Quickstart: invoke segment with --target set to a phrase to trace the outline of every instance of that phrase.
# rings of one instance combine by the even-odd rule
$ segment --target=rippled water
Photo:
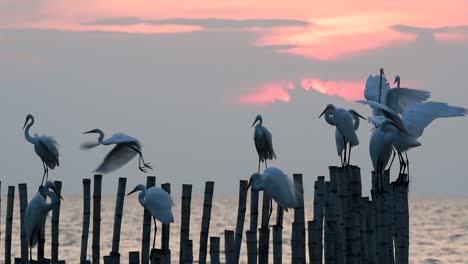
[[[416,200],[410,202],[410,263],[468,263],[468,199],[435,199],[433,200]],[[59,257],[70,263],[79,263],[82,222],[82,198],[65,197],[65,201],[62,205],[61,213],[60,238],[60,248]],[[120,249],[122,256],[122,263],[128,263],[128,251],[139,251],[141,246],[140,242],[142,230],[142,209],[135,198],[125,200]],[[221,198],[217,197],[213,204],[210,236],[221,236],[221,249],[224,248],[223,239],[224,229],[235,229],[237,213],[237,198]],[[115,202],[113,198],[103,198],[102,205],[101,240],[101,256],[108,254],[111,248],[113,218]],[[201,221],[201,211],[203,207],[203,200],[195,197],[192,201],[192,208],[190,236],[194,244],[194,259],[198,259],[198,244]],[[180,200],[175,200],[176,207],[173,209],[176,221],[171,227],[171,248],[173,261],[178,260],[180,212]],[[290,237],[292,218],[292,213],[285,213],[283,236],[283,257],[286,263],[290,261]],[[14,212],[15,216],[12,246],[12,256],[18,256],[20,252],[19,223],[19,206],[15,204]],[[0,248],[1,263],[3,263],[4,249],[5,199],[2,199],[2,209],[1,222],[2,240]],[[306,200],[306,220],[312,219],[312,200]],[[241,263],[246,261],[246,249],[244,240],[241,251]],[[91,240],[92,230],[90,230],[88,258],[91,259]],[[49,242],[50,228],[50,220],[47,224],[46,238]],[[50,256],[50,248],[46,246],[46,256]],[[249,221],[247,216],[244,232],[248,226]],[[158,235],[157,246],[160,240]]]

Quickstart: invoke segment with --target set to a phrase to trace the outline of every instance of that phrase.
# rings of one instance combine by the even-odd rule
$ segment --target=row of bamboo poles
[[[282,251],[283,235],[282,237],[283,212],[278,206],[272,229],[267,225],[271,198],[266,195],[262,195],[261,222],[258,228],[259,202],[259,192],[250,190],[250,222],[245,234],[247,247],[247,264],[269,263],[270,230],[272,230],[272,263],[343,263],[377,263],[381,264],[408,263],[409,237],[408,184],[389,183],[389,172],[384,175],[383,193],[376,193],[376,176],[372,173],[373,187],[371,191],[372,197],[362,197],[361,175],[359,167],[351,166],[346,168],[330,167],[330,180],[325,182],[325,177],[319,176],[315,182],[314,191],[313,220],[305,223],[304,206],[304,191],[301,174],[293,174],[298,203],[294,211],[294,220],[292,224],[291,245],[291,260],[283,259]],[[119,178],[114,219],[112,246],[109,255],[101,256],[100,247],[101,201],[102,175],[94,175],[91,260],[87,259],[88,239],[91,217],[91,179],[83,179],[83,219],[80,264],[94,263],[120,263],[120,236],[126,185],[126,178]],[[224,230],[224,250],[220,249],[220,236],[209,236],[209,231],[214,188],[214,182],[206,181],[203,202],[203,213],[199,241],[198,263],[207,263],[208,253],[210,258],[210,263],[221,263],[220,253],[224,252],[225,263],[239,263],[244,230],[244,221],[247,209],[248,181],[240,180],[237,218],[235,230]],[[128,252],[129,263],[175,263],[169,244],[170,224],[162,225],[160,248],[150,250],[152,220],[149,212],[144,210],[142,228],[141,251]],[[190,238],[190,216],[192,192],[192,185],[183,184],[182,189],[179,263],[194,263],[193,242]],[[59,259],[59,228],[60,202],[52,213],[51,226],[51,259],[44,258],[44,233],[39,237],[37,254],[38,263],[66,263]],[[24,226],[24,215],[28,200],[26,184],[19,184],[21,256],[14,259],[14,263],[28,263],[28,248]],[[11,264],[11,242],[15,186],[8,186],[5,237],[5,264]],[[156,178],[148,175],[146,184],[148,188],[156,185]],[[160,186],[170,194],[171,188],[169,183],[165,183]],[[60,194],[62,183],[57,180],[55,184]]]

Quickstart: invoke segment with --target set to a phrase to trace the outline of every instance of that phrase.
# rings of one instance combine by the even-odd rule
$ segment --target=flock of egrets
[[[404,181],[409,180],[401,176],[409,174],[409,162],[407,154],[408,149],[422,145],[417,139],[422,135],[424,129],[435,119],[443,117],[455,117],[468,115],[467,109],[438,102],[425,102],[430,98],[430,93],[426,91],[400,87],[400,77],[396,75],[395,80],[397,87],[391,89],[384,75],[384,70],[380,68],[380,75],[369,76],[366,82],[364,97],[368,100],[361,100],[356,102],[371,106],[373,110],[373,115],[367,119],[375,126],[370,140],[369,149],[373,167],[382,185],[382,176],[393,153],[389,168],[392,164],[397,153],[399,157],[400,165],[398,181]],[[27,236],[30,249],[36,245],[41,229],[44,225],[47,213],[54,208],[61,198],[57,193],[53,182],[48,181],[48,170],[59,166],[59,159],[58,144],[51,136],[31,136],[29,131],[34,122],[34,117],[30,114],[25,118],[24,131],[26,140],[33,144],[36,153],[40,158],[43,164],[43,177],[37,194],[28,204],[25,217]],[[267,161],[277,158],[273,148],[272,135],[263,124],[262,115],[257,115],[254,122],[254,141],[258,156],[258,170],[250,178],[248,186],[255,190],[262,190],[270,196],[284,211],[296,206],[296,198],[294,186],[290,178],[277,168],[267,166]],[[139,169],[143,172],[153,168],[144,161],[140,143],[137,139],[121,133],[115,134],[108,139],[104,139],[104,133],[98,129],[92,129],[84,134],[95,133],[99,135],[97,141],[83,143],[80,147],[84,150],[96,147],[100,145],[115,145],[96,170],[97,173],[105,174],[115,171],[139,154]],[[355,111],[342,109],[329,104],[319,117],[324,116],[327,123],[335,127],[335,136],[337,152],[340,157],[342,167],[350,166],[351,148],[360,144],[356,132],[360,123],[360,119],[366,119]],[[140,191],[138,198],[141,205],[150,211],[156,226],[155,218],[166,225],[174,221],[171,209],[172,203],[170,195],[159,187],[146,188],[143,184],[138,184],[129,194]],[[262,162],[266,165],[264,172],[260,174],[260,166]],[[51,203],[46,203],[46,197],[50,197]]]

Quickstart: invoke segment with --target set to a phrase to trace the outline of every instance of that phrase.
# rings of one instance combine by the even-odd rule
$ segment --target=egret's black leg
[[[269,168],[268,167],[267,163],[267,159],[265,159],[264,163],[265,161],[265,169]]]
[[[148,172],[147,171],[145,168],[151,169],[151,170],[153,169],[151,165],[150,167],[150,163],[146,163],[144,160],[142,153],[139,149],[133,146],[130,146],[133,150],[139,154],[139,167],[140,171],[144,172]],[[143,164],[143,166],[140,165]]]
[[[272,207],[272,200],[270,197],[270,203],[269,214],[268,218],[267,227],[269,226],[269,223],[271,216],[273,208]]]
[[[399,174],[402,174],[403,163],[404,163],[402,159],[401,153],[399,152],[398,151],[399,164],[400,162]]]
[[[349,146],[349,151],[348,158],[348,162],[347,164],[349,167],[350,163],[350,159],[352,146],[350,144]]]
[[[45,178],[47,172],[47,168],[45,163],[43,161],[43,171],[44,169],[43,177],[41,182],[41,186],[43,186],[43,182]]]
[[[392,166],[394,159],[396,155],[396,151],[392,148],[393,155],[392,158],[391,162],[388,169],[390,170]]]
[[[343,168],[346,163],[347,159],[347,146],[346,142],[345,137],[343,137],[344,151],[344,163],[342,165]]]
[[[409,165],[409,161],[407,153],[407,151],[405,151],[406,160],[407,172],[408,182],[409,180],[409,172],[410,174],[409,169],[410,171]]]
[[[261,159],[259,155],[258,168],[258,173],[260,173],[260,169]]]
[[[156,232],[157,229],[156,222],[155,218],[153,217],[154,226],[154,230],[153,243],[153,249],[155,249]]]
[[[340,158],[342,168],[343,166],[343,156],[342,158],[343,153],[341,153]]]

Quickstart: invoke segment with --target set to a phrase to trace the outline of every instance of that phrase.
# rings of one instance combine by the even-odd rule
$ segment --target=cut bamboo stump
[[[296,198],[297,204],[294,210],[294,221],[292,225],[291,251],[292,259],[292,263],[306,263],[305,238],[305,227],[304,204],[304,198],[303,196],[304,192],[302,180],[302,174],[293,174],[295,190],[296,190]]]
[[[233,264],[235,260],[234,251],[234,231],[230,230],[225,230],[225,244],[224,242],[225,250],[225,263],[228,264]]]
[[[233,263],[237,263],[239,262],[239,258],[242,240],[245,217],[246,211],[247,193],[247,189],[248,181],[244,180],[241,180],[239,184],[239,194],[238,209],[236,227],[234,241]]]
[[[59,199],[57,204],[54,208],[52,212],[51,227],[51,263],[58,263],[59,261],[59,225],[60,215],[61,199]],[[54,184],[56,188],[56,192],[60,195],[61,195],[62,183],[61,181],[54,181]]]
[[[367,226],[368,258],[369,264],[377,264],[377,219],[377,214],[376,205],[374,201],[369,201],[368,204],[367,216],[366,218],[367,222]]]
[[[192,185],[188,184],[183,184],[182,187],[182,195],[181,218],[180,235],[180,242],[179,263],[181,264],[183,263],[183,259],[184,253],[183,255],[185,241],[189,239],[190,225],[191,200],[192,190]]]
[[[7,201],[6,223],[5,232],[5,264],[11,264],[11,252],[12,232],[13,214],[14,208],[14,204],[15,186],[8,186]]]
[[[137,251],[132,251],[134,252],[129,252],[129,264],[139,264],[140,257],[139,256],[139,252]]]
[[[89,179],[84,179],[82,180],[83,186],[83,218],[82,237],[81,241],[80,262],[82,264],[87,261],[87,251],[88,239],[90,220],[90,186],[91,180]]]
[[[407,264],[409,259],[409,219],[408,196],[408,182],[393,182],[394,197],[395,207],[395,263],[401,264]],[[407,179],[407,174],[399,176],[399,178]]]
[[[247,246],[247,260],[248,264],[257,264],[257,237],[258,215],[258,202],[259,192],[250,188],[251,197],[250,200],[250,229],[246,232]]]
[[[258,254],[258,263],[261,264],[267,264],[268,262],[269,248],[269,235],[268,218],[271,199],[268,195],[263,192],[262,215],[262,222],[261,227],[259,230]]]
[[[193,262],[193,241],[191,240],[185,240],[183,247],[184,248],[183,253],[183,263],[186,264],[192,264]]]
[[[145,264],[149,263],[150,243],[151,229],[152,221],[152,217],[150,213],[147,209],[144,209],[143,218],[142,240],[141,251],[141,264]],[[146,188],[150,188],[154,186],[156,182],[156,178],[153,176],[147,176]]]
[[[20,237],[21,241],[21,256],[20,263],[22,262],[26,263],[29,259],[28,254],[29,254],[28,249],[28,244],[26,232],[25,227],[25,211],[27,207],[28,202],[27,193],[27,184],[23,183],[22,183],[18,185],[19,192],[20,208],[20,223],[21,233]]]
[[[209,231],[210,221],[211,215],[212,203],[214,187],[214,182],[208,180],[205,184],[204,200],[203,207],[202,221],[200,235],[199,258],[199,264],[206,264],[207,251]]]
[[[112,248],[110,253],[108,257],[110,262],[116,264],[120,263],[120,255],[119,251],[120,241],[121,226],[123,211],[124,202],[126,186],[126,178],[119,177],[118,187],[116,201],[115,211],[114,218],[113,235],[112,242]]]
[[[102,175],[94,175],[94,180],[93,203],[93,230],[92,253],[92,264],[100,264],[100,234],[101,212],[101,199],[102,179]]]
[[[314,220],[308,222],[308,229],[309,262],[312,264],[318,263],[322,263],[323,236],[323,221],[324,217],[325,197],[325,181],[324,176],[319,176],[314,184],[314,205],[313,209],[314,213]]]
[[[210,237],[210,263],[213,264],[219,264],[220,262],[219,254],[220,242],[220,238],[218,237]]]
[[[170,224],[162,224],[161,245],[161,253],[160,251],[161,259],[161,263],[166,264],[170,264],[171,262],[171,251],[169,247],[170,243]],[[170,183],[165,183],[161,185],[161,188],[169,194],[171,193],[171,190]]]
[[[369,210],[368,205],[369,207],[369,198],[367,197],[362,197],[361,200],[359,207],[357,209],[358,215],[359,213],[360,229],[360,244],[361,250],[360,248],[361,258],[360,263],[365,264],[369,263],[368,242],[368,237],[367,230],[368,232],[367,211]]]
[[[273,227],[273,263],[275,264],[279,264],[283,263],[282,259],[282,239],[283,211],[279,205],[277,205],[277,212],[276,223]]]

